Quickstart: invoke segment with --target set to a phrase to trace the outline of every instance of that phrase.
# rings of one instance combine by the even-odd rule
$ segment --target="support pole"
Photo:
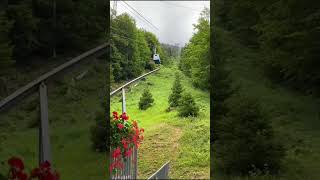
[[[40,97],[40,111],[41,117],[39,131],[39,164],[45,161],[47,161],[51,162],[50,142],[49,134],[49,130],[48,111],[48,105],[47,92],[47,88],[44,82],[42,82],[39,87]]]
[[[134,148],[134,179],[137,179],[138,163],[138,149],[136,148]]]
[[[125,93],[125,88],[122,88],[122,113],[126,112],[126,106]]]

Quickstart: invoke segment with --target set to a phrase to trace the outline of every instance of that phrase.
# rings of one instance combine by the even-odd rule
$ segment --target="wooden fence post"
[[[49,134],[49,130],[48,111],[48,105],[47,92],[47,88],[44,82],[42,82],[39,87],[40,99],[40,111],[41,117],[39,129],[39,164],[45,161],[47,161],[51,162],[50,142]]]

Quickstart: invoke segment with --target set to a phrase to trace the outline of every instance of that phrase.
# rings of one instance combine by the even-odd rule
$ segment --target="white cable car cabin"
[[[156,64],[161,64],[161,62],[159,54],[155,54],[153,55],[153,59],[155,63]]]

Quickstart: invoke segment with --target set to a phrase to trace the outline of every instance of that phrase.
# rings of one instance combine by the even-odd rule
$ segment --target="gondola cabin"
[[[161,62],[159,54],[155,54],[153,55],[153,59],[155,63],[156,64],[161,64]]]

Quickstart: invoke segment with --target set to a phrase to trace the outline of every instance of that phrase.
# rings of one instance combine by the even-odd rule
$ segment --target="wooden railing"
[[[10,108],[12,106],[22,100],[28,96],[32,93],[39,92],[40,102],[39,100],[40,106],[40,117],[41,117],[39,129],[39,164],[47,160],[52,162],[51,155],[50,141],[49,132],[48,107],[47,88],[46,83],[54,78],[56,74],[60,74],[63,72],[85,60],[91,59],[92,58],[101,56],[107,52],[107,43],[105,43],[84,53],[57,67],[50,71],[44,74],[16,91],[7,97],[0,101],[0,112]]]
[[[115,174],[111,176],[111,179],[115,179],[119,180],[126,179],[137,179],[137,165],[138,161],[137,150],[138,149],[134,148],[132,156],[128,159],[122,159],[125,165],[123,170],[119,171]],[[121,91],[122,93],[122,112],[127,112],[126,109],[125,89],[125,88],[133,83],[138,81],[147,76],[159,70],[161,68],[158,68],[154,70],[140,76],[128,82],[110,93],[110,97],[114,96],[117,93]],[[132,157],[134,163],[130,163],[132,162]],[[112,161],[112,159],[110,156],[110,160]]]

